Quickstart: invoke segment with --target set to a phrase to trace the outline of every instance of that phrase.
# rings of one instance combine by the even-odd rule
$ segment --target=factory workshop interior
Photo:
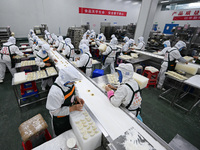
[[[200,0],[194,0],[70,0],[0,0],[0,7],[0,127],[0,150],[7,150],[130,150],[200,150]]]

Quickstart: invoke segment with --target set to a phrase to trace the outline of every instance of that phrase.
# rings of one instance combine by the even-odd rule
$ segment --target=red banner
[[[200,15],[197,15],[193,16],[175,16],[174,15],[173,20],[200,20]]]
[[[107,10],[100,9],[88,8],[79,7],[79,13],[86,14],[102,15],[119,16],[126,16],[127,14],[127,12],[121,11]]]

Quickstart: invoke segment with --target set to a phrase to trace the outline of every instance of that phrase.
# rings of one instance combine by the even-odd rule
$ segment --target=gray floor
[[[148,126],[156,133],[168,143],[178,134],[180,135],[191,143],[198,148],[200,148],[200,141],[199,143],[200,135],[200,108],[196,107],[190,114],[185,114],[185,112],[175,107],[176,108],[171,107],[168,103],[162,100],[158,99],[158,95],[161,91],[151,87],[142,91],[142,95],[143,99],[142,104],[142,113],[141,115],[145,124]],[[48,112],[45,107],[45,101],[41,102],[36,105],[31,105],[31,107],[27,107],[23,109],[20,109],[15,98],[11,84],[11,77],[10,73],[6,73],[6,77],[3,84],[0,84],[0,112],[1,116],[0,123],[1,128],[0,131],[0,146],[1,150],[22,150],[21,142],[22,142],[18,129],[19,125],[23,122],[34,116],[39,113],[43,116],[49,126],[48,129],[52,135],[52,132],[50,126],[50,116]]]

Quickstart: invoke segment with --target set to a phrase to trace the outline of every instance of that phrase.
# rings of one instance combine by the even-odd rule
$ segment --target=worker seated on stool
[[[16,72],[15,65],[13,58],[15,53],[16,54],[22,56],[26,56],[27,58],[27,55],[22,53],[19,49],[15,44],[16,44],[16,40],[15,38],[11,36],[6,43],[3,43],[3,46],[1,50],[0,51],[0,83],[3,83],[3,78],[4,80],[6,70],[6,66],[7,66],[9,70],[13,77]]]
[[[128,63],[126,64],[122,63],[115,69],[117,69],[119,77],[120,85],[118,88],[116,88],[110,85],[107,85],[105,88],[107,92],[107,95],[110,101],[114,106],[119,107],[120,105],[124,106],[130,111],[137,116],[140,112],[141,108],[141,103],[142,99],[140,93],[140,89],[138,83],[132,78],[133,76],[134,70],[132,64]]]
[[[50,51],[50,47],[49,44],[43,44],[42,47],[41,51],[40,49],[39,51],[36,55],[36,60],[35,58],[36,65],[40,67],[40,70],[43,70],[47,68],[48,67],[52,66],[51,62],[50,61],[50,57],[52,57],[49,52]],[[53,81],[52,77],[48,77],[50,78],[42,79],[42,85],[41,83],[42,90],[46,90],[46,89],[47,84],[50,88],[53,83]],[[57,60],[54,59],[55,63]]]
[[[71,129],[71,124],[70,126],[69,118],[70,112],[75,111],[81,111],[84,104],[84,100],[80,98],[79,97],[78,92],[74,84],[74,82],[80,80],[81,77],[76,69],[71,66],[69,66],[64,68],[59,71],[59,75],[56,79],[49,92],[47,99],[46,108],[48,109],[51,116],[53,120],[53,126],[55,133],[57,136],[66,131]]]
[[[185,46],[186,48],[186,46],[185,42],[181,41],[178,41],[175,45],[175,46],[168,50],[167,50],[165,54],[163,63],[162,63],[160,71],[158,77],[159,77],[158,81],[159,79],[157,87],[158,89],[162,89],[163,84],[165,79],[165,72],[169,70],[170,71],[174,71],[176,63],[175,61],[177,60],[183,63],[188,63],[181,55],[179,51],[181,51]]]

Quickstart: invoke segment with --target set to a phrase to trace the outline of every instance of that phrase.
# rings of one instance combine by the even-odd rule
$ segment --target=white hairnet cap
[[[43,44],[42,46],[42,50],[44,50],[49,51],[50,49],[50,48],[49,44]]]
[[[48,31],[46,30],[43,32],[48,33]]]
[[[32,34],[30,33],[34,33],[33,29],[30,29],[29,33]]]
[[[66,44],[70,44],[71,43],[71,39],[70,38],[66,38],[65,41]]]
[[[38,46],[42,46],[43,44],[43,43],[40,39],[38,42]]]
[[[92,29],[91,32],[92,33],[95,31]]]
[[[70,66],[63,68],[59,71],[59,79],[62,85],[63,83],[63,86],[66,82],[71,81],[69,82],[76,81],[77,81],[81,79],[81,77],[79,73],[74,67]]]
[[[58,39],[60,42],[64,39],[63,38],[62,36],[59,36]]]
[[[167,47],[171,47],[170,41],[168,40],[167,40],[162,43],[167,45]]]
[[[123,40],[127,42],[128,40],[129,42],[129,39],[126,35],[126,38],[125,36]]]
[[[86,33],[88,35],[91,33],[90,30],[87,30]]]
[[[114,44],[114,45],[118,44],[118,41],[116,37],[114,38],[112,38],[110,42],[110,44]]]
[[[132,39],[131,38],[128,42],[128,44],[135,44],[135,41]]]
[[[115,38],[115,35],[113,34],[112,33],[111,38]]]
[[[10,38],[9,36],[8,42],[13,43],[11,44],[16,44],[16,40],[12,35]]]
[[[57,40],[58,39],[56,35],[54,34],[52,34],[52,38],[55,40]]]
[[[143,38],[142,36],[138,38],[139,42],[142,42],[144,40],[144,36]]]
[[[83,53],[89,52],[89,47],[85,44],[81,44],[79,47],[79,49],[82,49]]]
[[[178,41],[175,45],[176,48],[180,49],[186,47],[186,43],[180,40],[181,41]]]
[[[132,78],[134,71],[133,65],[130,63],[128,63],[124,64],[126,63],[121,63],[121,65],[120,63],[118,67],[116,67],[116,69],[121,71],[122,72],[123,80],[122,82],[126,81],[128,79]]]

